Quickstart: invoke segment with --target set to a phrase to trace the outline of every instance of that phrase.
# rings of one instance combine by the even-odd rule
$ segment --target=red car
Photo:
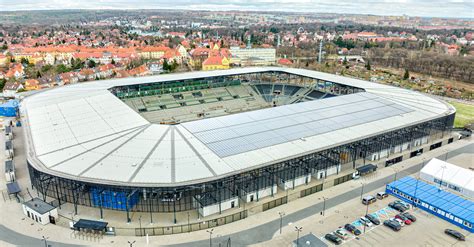
[[[409,225],[413,222],[405,216],[401,214],[398,214],[394,217],[401,220],[407,225]]]

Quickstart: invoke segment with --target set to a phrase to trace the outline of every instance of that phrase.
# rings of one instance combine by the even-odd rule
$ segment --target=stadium
[[[26,97],[21,103],[21,113],[25,128],[28,167],[32,185],[42,196],[77,205],[126,211],[128,221],[130,212],[173,212],[197,210],[201,216],[216,214],[240,204],[272,196],[280,190],[288,190],[340,172],[342,164],[350,164],[353,169],[372,161],[389,159],[406,150],[417,152],[417,147],[432,142],[440,146],[436,141],[448,135],[453,125],[455,109],[442,101],[405,89],[310,70],[273,67],[254,67],[216,71],[194,72],[146,77],[96,81],[70,85],[45,91]]]

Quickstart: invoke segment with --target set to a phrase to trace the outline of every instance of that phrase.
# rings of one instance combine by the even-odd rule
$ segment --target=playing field
[[[455,127],[462,127],[466,125],[466,124],[470,124],[474,123],[474,105],[456,102],[448,102],[456,108],[456,110]]]

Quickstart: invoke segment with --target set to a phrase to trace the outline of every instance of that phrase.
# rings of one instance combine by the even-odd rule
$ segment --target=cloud
[[[391,15],[403,15],[433,17],[459,17],[474,18],[474,1],[470,0],[452,0],[448,1],[434,0],[318,0],[230,0],[226,1],[214,0],[103,0],[0,0],[0,9],[5,10],[35,10],[58,9],[176,9],[199,10],[232,10],[255,11],[285,11],[327,13],[360,14]]]

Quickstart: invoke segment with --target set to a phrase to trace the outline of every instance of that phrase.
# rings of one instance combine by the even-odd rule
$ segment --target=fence
[[[323,190],[323,184],[319,184],[319,185],[314,186],[310,188],[302,190],[300,193],[300,197],[304,197],[315,193]]]
[[[288,196],[285,196],[271,201],[263,204],[263,211],[265,211],[281,205],[287,203],[288,199]]]
[[[226,216],[197,223],[193,223],[175,226],[161,227],[156,227],[132,228],[134,229],[126,228],[116,228],[117,235],[128,235],[143,236],[150,235],[148,236],[161,235],[167,235],[183,233],[202,230],[219,226],[231,223],[245,218],[249,215],[247,209],[239,212]]]

